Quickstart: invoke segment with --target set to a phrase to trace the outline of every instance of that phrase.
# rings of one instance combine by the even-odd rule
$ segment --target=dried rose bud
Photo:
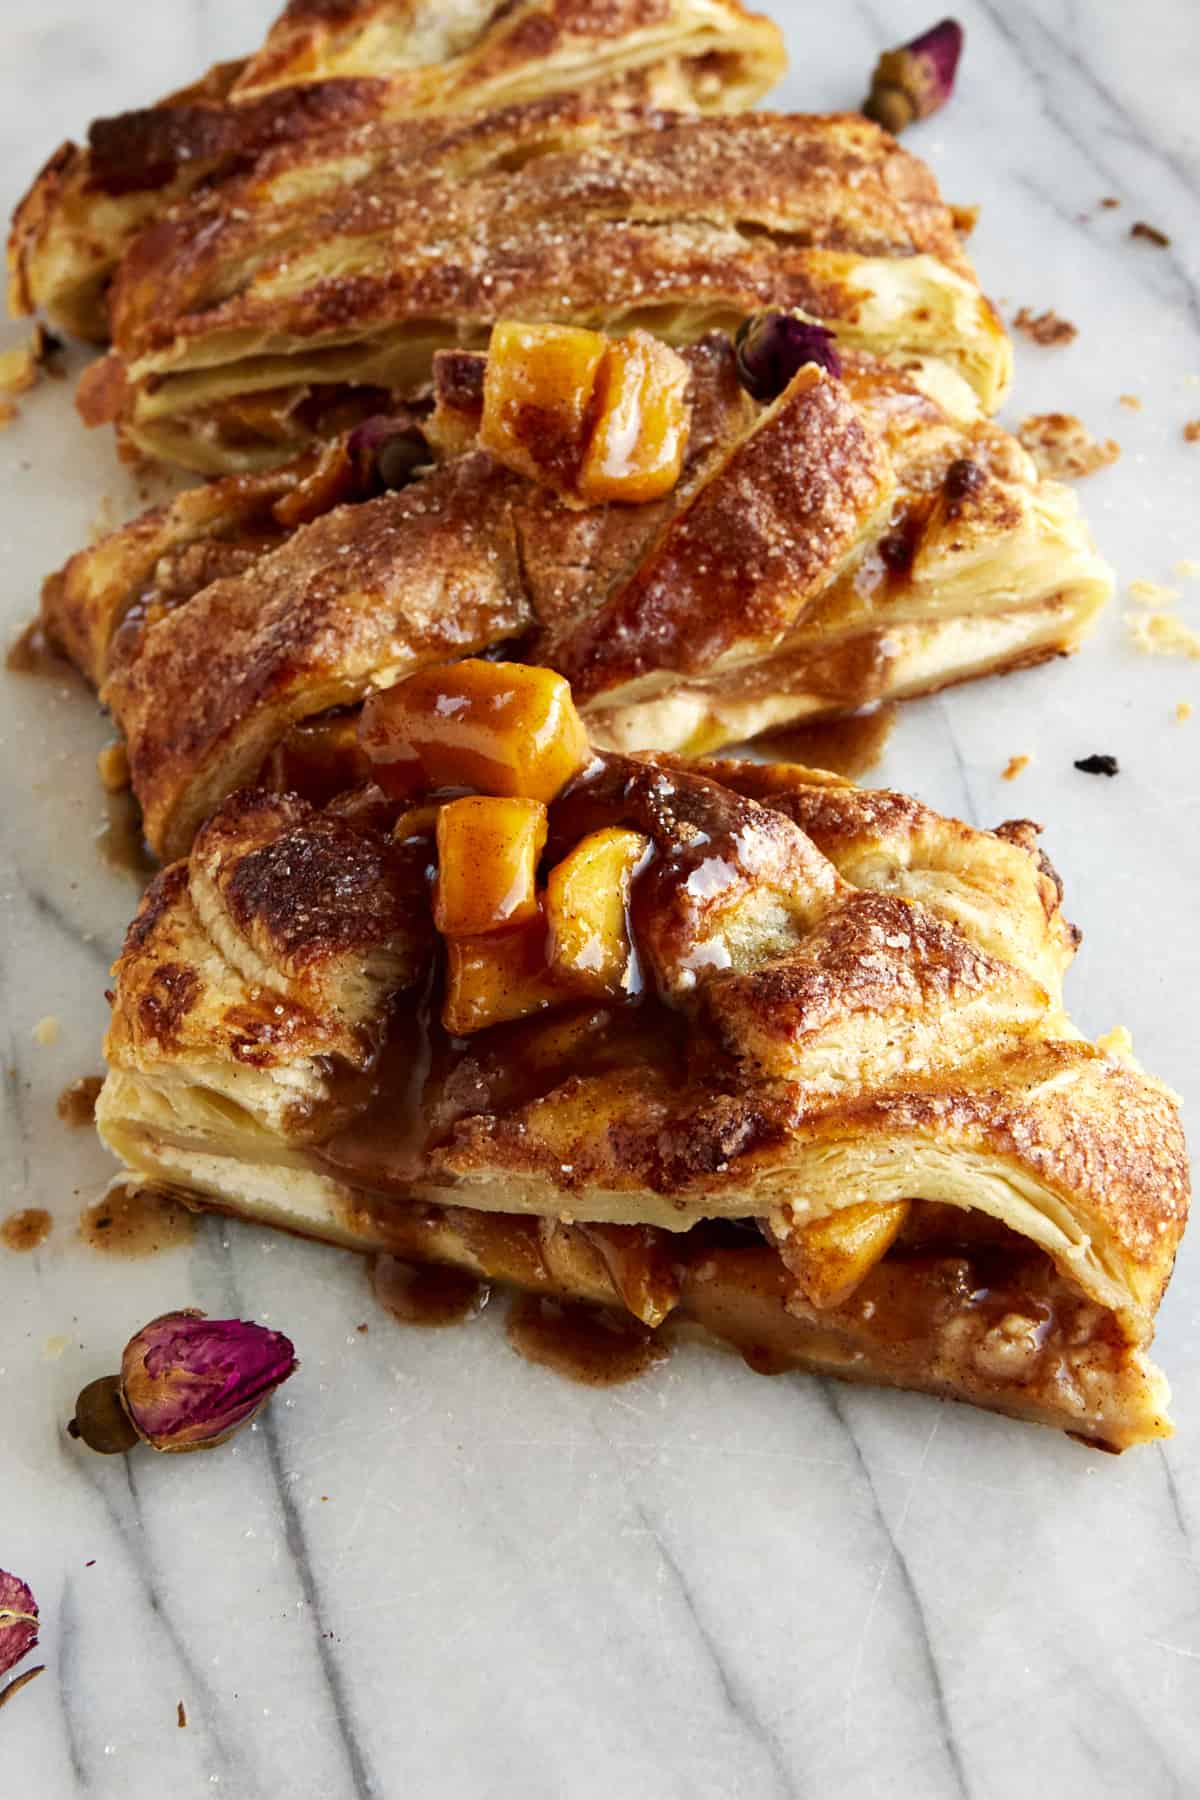
[[[30,1587],[16,1577],[0,1569],[0,1675],[4,1674],[34,1648],[38,1640],[38,1608]]]
[[[385,415],[376,415],[364,421],[351,432],[346,444],[347,452],[360,483],[366,489],[394,490],[406,486],[419,468],[432,462],[432,453],[424,435],[410,421]]]
[[[825,326],[792,313],[773,311],[749,316],[739,328],[735,340],[738,379],[749,394],[759,401],[768,402],[777,398],[802,366],[813,362],[835,377],[841,375],[841,364],[832,331]]]
[[[951,97],[964,39],[963,27],[949,17],[905,45],[882,54],[872,77],[871,90],[861,109],[865,115],[896,135],[913,122],[931,115]]]
[[[122,1452],[140,1439],[156,1450],[173,1452],[216,1447],[245,1425],[297,1366],[293,1345],[284,1335],[248,1321],[207,1319],[201,1312],[191,1309],[166,1314],[150,1322],[126,1345],[119,1376],[102,1378],[82,1390],[69,1431],[102,1453]]]

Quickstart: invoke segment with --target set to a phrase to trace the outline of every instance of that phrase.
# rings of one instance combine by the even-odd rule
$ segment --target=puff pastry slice
[[[288,151],[263,156],[251,169],[143,230],[122,261],[112,289],[113,351],[84,375],[78,405],[89,424],[111,421],[137,450],[210,473],[261,466],[322,435],[348,405],[374,410],[382,392],[409,397],[427,380],[436,348],[482,346],[497,318],[566,322],[617,332],[639,325],[674,343],[688,343],[767,304],[797,307],[835,327],[846,347],[938,361],[968,384],[987,412],[999,405],[1010,379],[1011,344],[962,251],[954,220],[927,168],[861,116],[702,118],[572,110],[571,119],[521,110],[448,128],[380,127],[342,142],[321,138],[302,167]]]
[[[907,799],[795,767],[611,758],[599,760],[549,808],[548,864],[605,830],[639,833],[649,846],[629,889],[628,913],[642,984],[603,1004],[551,986],[527,1017],[454,1039],[437,1021],[442,961],[428,911],[432,831],[369,789],[321,813],[294,795],[235,794],[148,891],[117,965],[99,1131],[130,1169],[196,1203],[348,1246],[452,1264],[546,1294],[622,1307],[653,1328],[700,1327],[765,1371],[796,1368],[927,1391],[1058,1427],[1113,1450],[1169,1433],[1166,1384],[1146,1350],[1187,1210],[1187,1160],[1173,1098],[1128,1056],[1085,1041],[1062,1012],[1061,979],[1077,938],[1061,914],[1060,887],[1026,823],[980,833]]]
[[[846,353],[843,382],[806,366],[778,402],[760,408],[738,387],[729,340],[715,335],[690,349],[692,423],[684,472],[673,492],[653,503],[576,508],[473,448],[481,359],[448,352],[437,362],[438,406],[425,418],[430,471],[404,490],[363,501],[335,482],[324,497],[311,455],[275,472],[226,479],[150,514],[76,557],[45,586],[45,623],[97,684],[125,736],[149,840],[160,855],[182,853],[202,817],[232,788],[255,779],[292,733],[333,708],[350,708],[424,664],[497,646],[568,675],[596,741],[614,748],[704,752],[801,718],[834,713],[1059,654],[1075,646],[1111,588],[1067,489],[1040,480],[1023,449],[984,417],[968,386],[937,363],[904,368],[864,353]],[[287,530],[279,513],[309,521]]]
[[[601,8],[576,0],[473,0],[448,7],[437,0],[369,0],[361,4],[294,4],[287,7],[256,56],[216,67],[195,84],[151,107],[94,122],[83,147],[67,142],[51,157],[15,211],[9,243],[9,301],[14,313],[42,311],[57,325],[99,343],[108,338],[107,288],[117,265],[136,232],[202,186],[209,190],[267,150],[291,165],[302,183],[308,157],[330,136],[346,168],[352,163],[355,135],[374,124],[530,104],[583,93],[621,107],[733,112],[753,103],[778,80],[786,63],[775,24],[729,0],[618,0]]]

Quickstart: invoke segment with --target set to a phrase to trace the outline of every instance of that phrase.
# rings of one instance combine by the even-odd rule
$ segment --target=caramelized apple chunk
[[[557,487],[572,488],[587,446],[596,379],[608,347],[603,334],[572,327],[501,322],[495,326],[489,342],[479,443],[500,461],[520,473]]]
[[[445,1029],[456,1036],[467,1036],[496,1024],[518,1019],[559,1003],[564,997],[548,966],[546,922],[540,913],[532,921],[500,931],[446,939],[447,968],[442,1018]]]
[[[451,801],[441,806],[436,823],[438,870],[434,895],[434,919],[438,929],[447,936],[464,937],[494,932],[538,917],[536,873],[547,832],[546,807],[530,799],[474,796]]]
[[[458,663],[430,667],[367,700],[359,734],[381,786],[397,778],[408,781],[414,761],[423,775],[425,787],[471,787],[502,797],[522,797],[548,802],[588,763],[590,753],[585,727],[574,707],[568,683],[558,674],[531,666],[467,659]],[[406,795],[420,790],[409,786]]]
[[[637,982],[636,959],[627,917],[630,884],[638,866],[651,847],[649,839],[632,829],[606,828],[584,837],[549,873],[545,906],[550,930],[550,957],[557,972],[574,991],[598,997],[615,997],[632,992]]]
[[[868,1202],[842,1207],[828,1217],[793,1229],[778,1239],[781,1257],[809,1303],[819,1308],[842,1305],[891,1246],[906,1220],[911,1202],[904,1200],[885,1204]]]
[[[670,347],[640,330],[611,343],[597,378],[597,417],[578,476],[579,497],[592,504],[613,501],[643,503],[660,498],[674,487],[681,472],[690,422],[688,399],[689,371],[683,359]]]
[[[642,330],[609,342],[602,334],[573,327],[502,322],[493,329],[484,374],[479,444],[507,466],[554,489],[568,504],[641,503],[659,498],[673,487],[681,471],[690,420],[688,366],[677,353]]]

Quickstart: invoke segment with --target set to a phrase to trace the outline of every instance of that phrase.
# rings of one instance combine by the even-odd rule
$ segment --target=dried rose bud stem
[[[935,112],[951,97],[964,39],[963,29],[958,22],[948,17],[909,43],[884,53],[875,68],[869,93],[861,109],[866,116],[896,135],[910,124]]]
[[[140,1439],[121,1401],[119,1376],[112,1375],[95,1380],[86,1386],[77,1397],[75,1415],[66,1427],[71,1436],[84,1442],[93,1450],[103,1454],[119,1454],[129,1451]]]

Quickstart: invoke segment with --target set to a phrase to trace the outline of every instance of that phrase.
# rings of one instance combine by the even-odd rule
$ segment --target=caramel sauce
[[[311,1155],[331,1173],[376,1193],[405,1198],[426,1171],[429,1154],[448,1139],[458,1121],[472,1115],[514,1112],[570,1080],[624,1067],[634,1060],[644,1067],[682,1069],[686,1055],[687,1021],[646,994],[639,1003],[571,1004],[514,1023],[492,1026],[468,1038],[451,1036],[439,1023],[440,997],[433,988],[423,1001],[399,1007],[374,1075],[370,1103],[347,1124],[313,1148]]]
[[[167,1195],[148,1187],[118,1186],[81,1213],[79,1225],[80,1235],[89,1247],[105,1255],[137,1259],[186,1243],[193,1234],[194,1222],[192,1213]]]
[[[479,1313],[486,1304],[490,1293],[489,1285],[464,1270],[449,1266],[409,1263],[385,1254],[374,1258],[371,1270],[372,1289],[381,1306],[399,1323],[430,1328],[443,1328],[461,1323]]]
[[[587,1386],[606,1387],[627,1383],[645,1374],[670,1353],[652,1331],[627,1315],[578,1303],[566,1303],[531,1294],[516,1295],[507,1321],[507,1336],[514,1349],[528,1361],[553,1369],[557,1373]]]
[[[792,727],[759,740],[759,747],[769,754],[772,761],[792,762],[858,779],[878,764],[895,725],[897,714],[896,703],[886,703],[869,712]]]
[[[0,1241],[8,1251],[23,1253],[35,1250],[46,1240],[52,1228],[52,1219],[48,1210],[37,1208],[30,1208],[12,1212],[0,1225]]]
[[[41,618],[34,618],[20,632],[8,647],[5,658],[5,667],[9,672],[49,678],[58,681],[71,680],[82,684],[83,679],[73,663],[48,641]]]
[[[93,1123],[96,1103],[104,1079],[102,1075],[80,1077],[70,1083],[62,1090],[57,1102],[57,1112],[60,1119],[72,1128],[80,1128]]]
[[[104,861],[112,868],[134,877],[142,886],[146,885],[160,867],[143,838],[141,810],[131,791],[124,789],[104,794],[105,816],[94,840]]]

